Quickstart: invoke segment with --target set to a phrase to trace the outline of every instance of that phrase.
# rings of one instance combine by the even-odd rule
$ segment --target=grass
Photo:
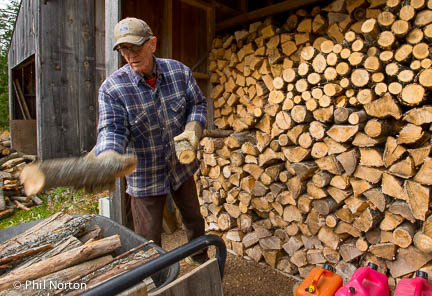
[[[98,199],[103,196],[107,196],[107,193],[92,194],[88,194],[81,190],[79,191],[73,190],[67,187],[61,187],[49,191],[44,194],[40,194],[40,198],[44,201],[40,206],[32,207],[30,211],[27,211],[15,209],[14,215],[10,217],[0,220],[0,229],[2,229],[35,220],[38,220],[46,218],[58,212],[62,212],[70,214],[98,214]]]
[[[3,229],[23,223],[29,222],[34,220],[38,220],[46,218],[54,214],[48,207],[46,203],[32,208],[31,211],[27,211],[15,209],[13,215],[7,218],[0,220],[0,229]]]

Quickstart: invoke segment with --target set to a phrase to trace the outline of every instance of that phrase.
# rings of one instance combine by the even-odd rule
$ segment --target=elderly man
[[[99,113],[98,136],[95,152],[96,157],[120,157],[124,153],[136,155],[138,160],[137,169],[126,177],[127,192],[131,197],[131,206],[135,232],[161,245],[163,210],[167,194],[171,192],[173,199],[181,214],[186,234],[189,240],[204,235],[204,221],[200,213],[195,183],[193,176],[199,165],[197,161],[185,166],[176,159],[175,148],[175,141],[187,140],[196,151],[206,120],[206,100],[198,86],[189,68],[178,61],[154,57],[157,44],[157,39],[150,28],[144,21],[134,18],[126,18],[117,23],[114,30],[115,44],[113,49],[119,52],[128,63],[107,78],[99,89]],[[201,263],[207,259],[207,254],[204,252],[193,257],[194,262]]]

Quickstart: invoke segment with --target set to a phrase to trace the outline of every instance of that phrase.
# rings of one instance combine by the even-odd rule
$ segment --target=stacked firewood
[[[112,256],[113,252],[121,248],[120,235],[115,235],[103,238],[103,231],[96,223],[89,226],[92,216],[80,216],[74,217],[62,213],[58,213],[41,222],[23,233],[0,244],[0,296],[13,295],[77,295],[84,290],[89,289],[111,278],[136,267],[158,256],[158,252],[155,248],[150,246],[151,241],[145,243],[127,251],[115,257]],[[150,289],[155,287],[150,277],[146,282]]]
[[[14,212],[14,208],[25,210],[29,210],[30,207],[41,204],[42,200],[38,196],[34,195],[28,197],[23,190],[23,188],[18,179],[20,173],[25,165],[35,161],[37,157],[34,155],[26,155],[16,151],[11,148],[10,135],[8,131],[0,133],[0,219],[1,219],[11,216]]]
[[[432,179],[431,137],[432,107],[427,105],[429,90],[432,86],[432,60],[428,44],[432,36],[432,1],[420,0],[336,0],[326,7],[316,7],[310,10],[301,9],[289,14],[282,25],[272,18],[250,24],[248,30],[241,30],[214,40],[210,58],[214,123],[218,130],[232,130],[229,137],[206,137],[201,140],[201,166],[198,177],[202,213],[207,223],[207,229],[222,232],[228,246],[240,255],[245,255],[257,261],[264,259],[268,264],[283,271],[304,277],[313,267],[328,262],[346,279],[360,266],[373,262],[395,282],[396,278],[409,275],[417,269],[432,270],[428,264],[432,257],[432,220],[429,208]]]

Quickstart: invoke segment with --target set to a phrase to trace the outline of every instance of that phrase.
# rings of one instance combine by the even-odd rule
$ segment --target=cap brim
[[[119,38],[113,47],[113,50],[116,50],[116,47],[121,44],[126,43],[128,43],[136,45],[142,45],[142,44],[145,39],[145,37],[139,36],[125,36],[120,38]]]

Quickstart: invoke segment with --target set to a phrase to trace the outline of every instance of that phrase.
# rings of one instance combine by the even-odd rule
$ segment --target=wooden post
[[[105,61],[106,77],[119,68],[121,60],[119,54],[115,51],[112,50],[114,42],[114,26],[121,18],[121,0],[113,0],[105,3]],[[126,225],[126,215],[125,192],[125,178],[118,178],[115,183],[115,190],[111,193],[110,204],[110,217],[119,224]]]
[[[216,18],[215,14],[215,7],[213,6],[207,8],[207,32],[206,30],[207,38],[207,52],[211,51],[212,45],[212,40],[214,39],[215,35]],[[215,128],[214,123],[214,104],[213,100],[209,99],[207,99],[207,110],[208,108],[207,117],[207,128],[209,129],[213,129]],[[207,87],[206,91],[207,93],[207,97],[208,97],[211,91],[212,87],[210,80],[207,80]],[[208,65],[210,63],[207,63],[207,72],[209,72]]]

